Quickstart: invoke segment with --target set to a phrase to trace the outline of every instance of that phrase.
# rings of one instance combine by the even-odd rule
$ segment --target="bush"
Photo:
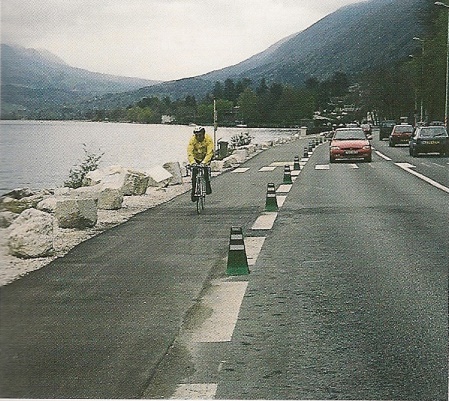
[[[241,146],[249,145],[251,143],[252,139],[252,138],[249,133],[241,133],[235,135],[231,137],[230,142],[232,147],[235,148]]]
[[[85,155],[84,160],[77,166],[71,169],[69,173],[69,179],[63,183],[65,186],[71,188],[78,188],[83,185],[83,181],[85,177],[88,172],[96,170],[98,168],[100,160],[105,153],[97,154],[93,153],[88,150],[86,144],[83,143],[83,150]]]

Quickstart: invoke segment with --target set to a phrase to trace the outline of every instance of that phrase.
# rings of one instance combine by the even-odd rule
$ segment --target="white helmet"
[[[201,133],[205,133],[205,128],[201,126],[196,126],[194,129],[193,133],[196,134]]]

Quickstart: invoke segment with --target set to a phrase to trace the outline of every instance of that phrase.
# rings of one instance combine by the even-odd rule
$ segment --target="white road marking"
[[[349,167],[353,169],[359,169],[359,166],[356,164],[348,164]]]
[[[249,168],[245,168],[239,167],[241,168],[235,168],[237,169],[233,170],[233,173],[243,173],[247,171],[248,169],[249,171]]]
[[[276,219],[278,213],[276,212],[264,212],[258,217],[252,227],[253,230],[267,230],[271,229]]]
[[[278,207],[282,207],[286,199],[286,196],[284,195],[279,195],[275,198],[277,199],[277,203]]]
[[[330,168],[331,167],[327,164],[325,165],[315,165],[315,170],[329,170]]]
[[[265,240],[265,237],[246,237],[244,240],[246,251],[248,265],[251,266],[255,264],[258,256],[261,250]]]
[[[247,281],[238,281],[234,282],[221,282],[217,285],[213,285],[206,294],[201,301],[202,306],[212,311],[210,316],[205,319],[203,323],[197,326],[191,334],[191,338],[193,342],[201,343],[220,342],[227,342],[231,341],[235,326],[236,325],[241,305],[248,283]]]
[[[278,188],[276,192],[279,193],[287,193],[291,190],[292,186],[292,184],[281,184]]]
[[[309,159],[308,157],[306,158],[302,158],[300,161],[301,164],[302,162],[304,166],[305,165]]]
[[[444,166],[434,162],[431,162],[432,165],[440,168],[446,168]]]
[[[397,166],[421,179],[435,187],[449,193],[449,188],[444,186],[441,184],[417,172],[411,169],[416,167],[408,163],[395,163]]]
[[[276,162],[272,162],[270,165],[270,166],[275,167],[284,167],[286,165],[292,166],[294,165],[294,161],[280,161]]]
[[[275,170],[277,166],[266,166],[261,168],[257,171],[264,172],[271,171]]]
[[[291,171],[292,180],[294,178],[297,178],[300,173],[300,170],[295,170]]]
[[[217,390],[218,384],[208,383],[197,383],[195,384],[192,383],[188,384],[180,384],[171,398],[172,399],[188,400],[193,399],[214,399]]]
[[[389,161],[393,160],[387,156],[376,150],[375,153],[382,158],[388,161]]]

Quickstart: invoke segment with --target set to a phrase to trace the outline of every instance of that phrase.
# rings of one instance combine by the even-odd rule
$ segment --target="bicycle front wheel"
[[[205,197],[203,196],[199,196],[197,200],[196,207],[197,205],[197,213],[200,214],[201,214],[204,209],[205,203]]]

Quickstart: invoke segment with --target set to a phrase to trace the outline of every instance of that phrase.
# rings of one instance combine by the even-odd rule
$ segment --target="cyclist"
[[[188,144],[187,150],[188,160],[189,164],[199,164],[203,166],[208,166],[210,163],[214,153],[214,142],[210,135],[205,133],[205,128],[200,126],[196,126],[193,132],[193,135]],[[210,183],[209,169],[205,169],[206,193],[211,195],[212,191]],[[194,185],[196,177],[196,170],[192,169],[192,187],[191,198],[194,203],[197,199],[194,195]]]

